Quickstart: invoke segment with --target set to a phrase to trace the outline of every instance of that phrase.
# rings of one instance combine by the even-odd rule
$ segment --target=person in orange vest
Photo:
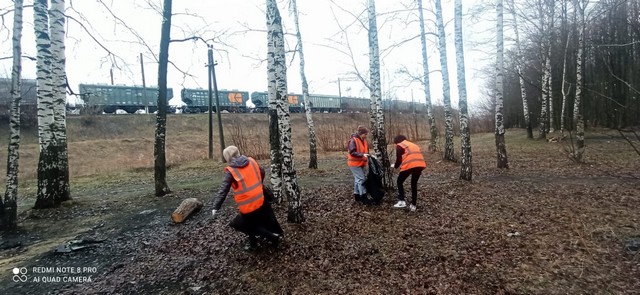
[[[353,195],[356,202],[366,204],[370,203],[368,199],[365,184],[366,176],[365,169],[367,165],[367,159],[369,156],[369,151],[366,136],[368,133],[368,129],[363,126],[358,126],[356,133],[352,134],[348,144],[348,165],[354,177],[354,188]]]
[[[223,156],[228,165],[224,170],[224,179],[214,200],[214,204],[212,212],[212,217],[216,216],[230,190],[233,189],[235,202],[239,210],[239,214],[228,224],[233,228],[248,235],[248,242],[244,249],[247,250],[254,250],[257,246],[257,236],[262,236],[277,246],[283,237],[283,231],[277,220],[270,203],[273,196],[270,190],[264,188],[262,183],[265,175],[264,169],[252,158],[241,154],[236,146],[229,146],[223,150]]]
[[[397,208],[405,208],[407,205],[405,201],[405,196],[403,184],[410,174],[411,176],[411,189],[412,199],[411,204],[409,207],[410,211],[416,211],[417,191],[417,183],[423,171],[427,166],[419,146],[407,140],[407,138],[403,135],[399,135],[394,138],[394,142],[396,147],[396,161],[394,167],[396,169],[400,168],[400,172],[397,179],[398,195],[398,202],[392,207]]]

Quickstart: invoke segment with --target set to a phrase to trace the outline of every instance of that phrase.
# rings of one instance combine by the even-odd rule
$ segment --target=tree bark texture
[[[422,0],[417,0],[418,4],[420,25],[421,39],[421,47],[423,63],[423,76],[424,74],[423,83],[427,110],[428,126],[430,133],[430,139],[428,149],[429,151],[433,152],[437,150],[437,141],[438,133],[436,127],[435,119],[433,113],[433,108],[431,100],[430,82],[427,50],[426,35],[425,29],[423,7]]]
[[[445,119],[445,136],[444,155],[444,159],[450,161],[455,161],[453,137],[454,137],[450,97],[450,86],[446,48],[446,37],[442,12],[441,0],[435,0],[436,10],[436,22],[438,33],[439,46],[441,70],[443,85],[443,96]]]
[[[10,130],[7,160],[7,181],[4,199],[0,199],[0,230],[11,230],[16,228],[17,224],[17,207],[18,185],[19,152],[20,142],[20,103],[22,98],[21,83],[21,75],[22,65],[21,61],[22,49],[21,47],[23,10],[23,0],[14,0],[14,7],[12,42],[13,50],[12,55],[13,55],[11,94],[12,101],[11,105],[9,126]]]
[[[272,59],[269,59],[268,69],[273,72],[272,76],[274,76],[279,100],[277,105],[278,127],[280,134],[280,143],[282,154],[282,180],[284,183],[284,192],[287,197],[288,209],[288,221],[294,223],[302,223],[304,219],[302,208],[300,189],[298,185],[294,161],[293,145],[292,141],[289,109],[287,95],[286,57],[285,55],[284,36],[280,13],[275,0],[267,0],[268,28],[268,32],[272,34],[273,42],[275,46],[275,51]]]
[[[370,81],[371,99],[375,104],[375,116],[376,122],[374,135],[375,139],[376,155],[383,167],[383,185],[388,189],[393,188],[393,176],[390,170],[390,162],[387,150],[384,119],[384,114],[382,106],[380,67],[380,62],[378,34],[375,5],[375,0],[368,0],[368,15],[369,27],[368,31],[369,43]]]
[[[455,28],[455,41],[456,53],[457,75],[459,98],[460,124],[461,146],[461,166],[460,179],[471,181],[472,179],[472,153],[469,123],[469,118],[467,102],[467,97],[465,71],[464,51],[462,29],[462,0],[455,0],[455,18],[454,22]]]
[[[158,110],[157,109],[154,151],[154,169],[155,191],[155,196],[163,196],[171,192],[166,180],[166,156],[165,152],[166,134],[167,83],[168,61],[170,39],[170,35],[172,11],[172,0],[164,0],[163,9],[163,18],[161,30],[161,36],[159,56],[158,75],[158,85],[159,91],[157,104]]]
[[[296,0],[291,0],[291,4],[293,12],[294,20],[296,31],[296,35],[298,43],[298,49],[300,64],[300,73],[301,77],[304,106],[307,121],[309,136],[309,169],[317,169],[317,142],[315,128],[312,115],[312,104],[309,97],[309,93],[308,84],[305,72],[305,62],[302,39],[299,24],[299,17]]]
[[[497,18],[496,30],[497,34],[497,41],[496,45],[497,50],[496,67],[495,112],[495,136],[497,156],[497,168],[509,168],[508,163],[505,140],[504,136],[505,132],[503,120],[503,74],[504,70],[503,63],[504,50],[503,35],[503,0],[497,0],[496,6]]]

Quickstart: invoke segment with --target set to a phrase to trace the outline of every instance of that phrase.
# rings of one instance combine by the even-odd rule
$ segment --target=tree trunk
[[[425,94],[425,98],[427,110],[428,126],[430,133],[430,142],[428,148],[429,151],[433,152],[437,150],[437,138],[438,134],[437,132],[431,99],[429,71],[427,49],[425,28],[424,27],[424,16],[423,9],[422,0],[418,0],[418,5],[420,22],[421,42],[421,47],[423,63],[423,71],[424,79],[423,83]]]
[[[282,165],[282,158],[280,138],[280,131],[278,125],[278,106],[282,101],[277,90],[277,79],[275,66],[275,62],[276,46],[274,37],[275,31],[267,31],[268,51],[267,56],[268,68],[268,105],[269,127],[270,157],[270,180],[275,202],[279,203],[283,200]],[[271,28],[272,18],[267,13],[267,28]],[[269,7],[269,1],[266,6]]]
[[[14,0],[13,31],[12,37],[13,55],[11,94],[12,99],[11,106],[10,124],[9,125],[10,131],[7,161],[7,178],[6,189],[4,199],[0,198],[0,230],[11,230],[16,228],[17,224],[17,209],[19,153],[20,139],[20,104],[22,96],[21,85],[21,71],[22,67],[21,58],[22,51],[21,46],[22,30],[23,8],[23,0]]]
[[[518,60],[516,63],[517,70],[519,78],[520,90],[523,107],[523,112],[525,121],[525,125],[527,130],[527,138],[533,139],[532,124],[530,118],[530,114],[528,106],[527,92],[526,91],[525,82],[523,76],[524,75],[522,67],[523,57],[521,45],[519,36],[519,32],[517,19],[517,15],[515,9],[514,0],[510,0],[510,8],[513,18],[513,22],[517,52]]]
[[[571,36],[571,30],[567,36],[565,47],[563,62],[562,86],[561,93],[562,91],[562,104],[560,122],[560,130],[561,134],[564,133],[565,127],[565,121],[568,93],[570,90],[570,84],[566,81],[567,77],[567,53],[568,53]]]
[[[546,69],[548,72],[547,76],[548,102],[548,112],[547,116],[548,120],[547,129],[548,133],[555,133],[554,118],[553,78],[553,63],[551,62],[552,56],[552,50],[553,46],[552,43],[554,34],[555,2],[557,0],[553,0],[552,2],[547,2],[549,18],[549,25],[547,35],[547,57],[546,62],[547,64]]]
[[[383,167],[383,186],[388,189],[393,188],[393,176],[390,170],[390,163],[387,151],[387,144],[385,132],[384,115],[382,106],[381,89],[380,64],[379,48],[375,4],[375,0],[368,0],[368,13],[369,27],[368,31],[369,43],[370,81],[371,100],[375,103],[375,115],[376,123],[374,135],[375,141],[376,156],[380,160]]]
[[[164,0],[163,14],[163,18],[161,30],[161,35],[158,70],[158,85],[159,91],[157,105],[156,127],[155,134],[154,156],[155,160],[154,167],[155,191],[155,196],[163,196],[171,192],[166,181],[166,156],[165,152],[166,132],[166,117],[167,95],[167,81],[168,61],[170,38],[171,21],[172,13],[172,0]]]
[[[455,161],[453,138],[454,137],[451,111],[450,92],[450,86],[448,68],[447,62],[446,43],[444,24],[442,13],[441,0],[435,0],[436,8],[436,23],[438,30],[439,47],[440,55],[441,71],[443,83],[443,96],[445,119],[445,136],[444,159],[450,161]]]
[[[305,63],[302,39],[299,24],[299,17],[297,7],[296,0],[292,0],[291,4],[294,16],[294,21],[296,29],[296,33],[298,44],[298,49],[300,64],[300,73],[301,77],[304,106],[308,126],[309,138],[309,168],[313,169],[317,169],[317,143],[314,124],[312,116],[312,104],[309,97],[309,93],[308,84],[305,73]]]
[[[171,214],[171,218],[174,223],[182,223],[192,212],[197,212],[204,204],[195,198],[188,198],[183,200],[177,209]]]
[[[495,103],[495,136],[497,156],[497,168],[509,168],[508,163],[505,140],[504,136],[505,132],[503,120],[503,73],[504,69],[503,64],[504,47],[503,40],[503,0],[498,0],[496,5],[497,17],[497,26],[496,24],[497,40],[496,76]]]
[[[459,99],[461,147],[461,166],[460,179],[471,181],[472,179],[472,164],[471,143],[469,123],[466,86],[464,53],[462,29],[462,0],[455,0],[455,38],[456,56]]]
[[[288,210],[288,221],[294,223],[302,223],[304,219],[301,203],[301,199],[300,190],[298,185],[294,161],[293,146],[291,132],[289,109],[287,95],[286,62],[284,42],[284,36],[282,26],[280,13],[275,0],[267,0],[268,34],[272,34],[272,39],[275,46],[275,51],[271,54],[273,57],[268,60],[268,66],[269,76],[275,78],[276,90],[278,94],[279,102],[277,106],[278,124],[278,128],[280,133],[280,142],[282,154],[282,181],[284,182],[285,194],[287,196]]]
[[[39,138],[40,150],[38,165],[38,186],[37,197],[34,208],[38,209],[56,207],[62,202],[70,199],[66,136],[65,123],[60,123],[64,118],[55,118],[60,116],[58,104],[62,103],[62,112],[64,112],[66,97],[65,91],[64,48],[64,1],[52,1],[51,14],[47,16],[47,0],[36,0],[34,4],[34,26],[36,33],[37,53],[38,106]]]
[[[584,132],[584,123],[581,106],[583,87],[583,60],[584,42],[585,20],[585,11],[587,3],[584,2],[578,3],[584,0],[575,0],[574,3],[575,9],[577,9],[579,13],[578,32],[578,50],[576,58],[576,89],[574,105],[574,114],[573,119],[576,130],[577,145],[574,157],[576,161],[581,162],[584,152],[585,147]]]

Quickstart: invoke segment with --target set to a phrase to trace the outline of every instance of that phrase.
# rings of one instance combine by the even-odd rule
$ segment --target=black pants
[[[247,214],[239,214],[228,224],[233,228],[248,235],[251,238],[257,236],[261,236],[271,240],[273,237],[273,233],[280,235],[282,235],[283,231],[269,203],[265,200],[264,204],[259,209]]]
[[[420,167],[416,167],[411,169],[400,172],[397,179],[398,195],[398,199],[401,201],[405,200],[405,196],[403,184],[410,174],[411,176],[411,185],[412,203],[415,207],[417,199],[417,183],[419,179],[424,168]]]

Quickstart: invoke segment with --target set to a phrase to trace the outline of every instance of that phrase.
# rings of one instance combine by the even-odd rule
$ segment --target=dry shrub
[[[322,150],[326,152],[337,151],[342,151],[346,150],[349,137],[351,130],[344,126],[344,124],[340,124],[334,121],[330,123],[324,124],[320,124],[316,125],[316,133],[318,145]]]
[[[252,157],[259,160],[262,159],[269,159],[270,157],[269,135],[268,126],[264,126],[264,124],[260,124],[257,122],[251,122],[255,124],[247,124],[236,117],[231,118],[231,125],[226,127],[230,134],[233,145],[239,148],[241,153]]]

